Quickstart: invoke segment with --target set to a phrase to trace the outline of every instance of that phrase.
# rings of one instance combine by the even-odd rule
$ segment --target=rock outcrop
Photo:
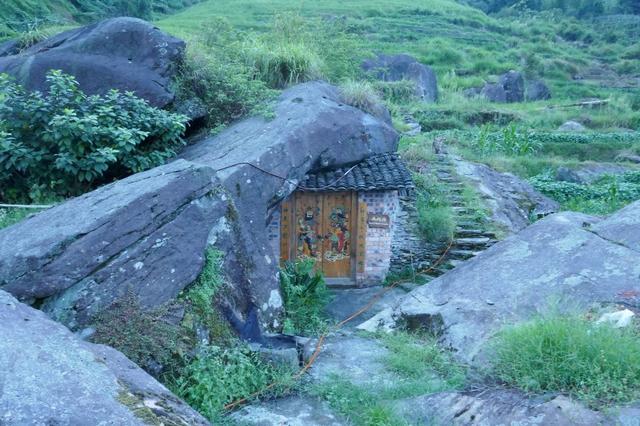
[[[492,102],[505,103],[523,102],[525,99],[525,80],[523,74],[517,71],[512,70],[500,76],[497,83],[487,83],[482,87],[469,88],[464,91],[464,95],[468,97],[481,96]],[[530,95],[527,95],[527,100],[533,100],[548,99],[550,96],[550,92],[542,80],[536,80],[529,83],[527,90]]]
[[[512,174],[498,172],[485,165],[457,159],[454,164],[459,175],[468,179],[476,188],[478,192],[492,212],[492,221],[500,225],[509,233],[517,232],[530,224],[532,218],[539,218],[557,212],[560,208],[557,202],[539,193],[531,185]]]
[[[581,184],[590,183],[605,175],[621,175],[631,170],[629,168],[613,164],[608,164],[594,163],[584,165],[576,169],[572,169],[565,167],[559,167],[556,172],[556,180]]]
[[[375,58],[364,61],[361,68],[366,72],[371,74],[376,78],[385,81],[391,81],[410,80],[414,82],[416,86],[416,96],[426,102],[435,102],[438,98],[437,78],[435,73],[432,68],[420,63],[413,57],[405,54],[391,55],[380,54]]]
[[[591,426],[604,424],[605,417],[600,413],[591,410],[579,403],[563,396],[558,396],[550,400],[538,399],[530,399],[527,395],[514,391],[497,389],[475,395],[471,393],[444,392],[412,398],[395,403],[394,406],[399,413],[412,424],[467,425],[532,425],[577,426]]]
[[[526,83],[525,99],[528,101],[532,101],[547,100],[551,98],[551,92],[549,88],[543,80],[531,80]]]
[[[414,324],[421,324],[439,334],[443,343],[457,352],[457,356],[466,362],[483,364],[490,350],[486,343],[503,325],[525,321],[550,309],[576,311],[600,305],[618,304],[637,309],[640,305],[640,202],[636,202],[605,219],[577,213],[558,213],[541,220],[499,243],[449,272],[412,292],[394,307],[384,310],[358,327],[369,330],[394,328],[409,320]]]
[[[574,132],[583,132],[586,130],[585,126],[580,123],[576,121],[571,120],[564,123],[560,126],[558,128],[559,131]]]
[[[185,48],[185,42],[162,32],[151,24],[137,18],[113,18],[98,23],[64,32],[47,39],[19,53],[9,44],[2,45],[0,53],[4,52],[5,56],[0,55],[0,71],[13,76],[30,90],[48,91],[45,76],[49,70],[58,69],[76,77],[82,90],[88,94],[102,94],[112,89],[118,89],[122,91],[133,91],[137,96],[147,100],[152,106],[165,107],[175,99],[170,87],[171,79],[176,71],[176,67],[183,57]]]
[[[8,228],[0,230],[0,288],[27,302],[39,304],[46,313],[74,329],[90,324],[94,316],[131,290],[144,308],[158,307],[173,299],[197,277],[202,268],[207,247],[214,246],[225,252],[224,265],[230,284],[229,306],[231,314],[243,319],[258,306],[263,326],[277,326],[282,305],[277,274],[279,260],[273,254],[267,239],[266,228],[270,214],[310,170],[355,163],[373,154],[396,151],[398,135],[389,125],[355,108],[342,104],[336,88],[325,83],[313,82],[294,87],[284,92],[275,108],[276,117],[270,121],[257,117],[240,122],[218,135],[191,146],[174,162],[130,177],[70,200]]]
[[[159,424],[184,425],[209,425],[207,421],[123,355],[111,348],[81,341],[65,327],[51,320],[42,312],[24,305],[5,292],[0,290],[0,417],[0,424],[94,425],[98,424],[131,425]]]

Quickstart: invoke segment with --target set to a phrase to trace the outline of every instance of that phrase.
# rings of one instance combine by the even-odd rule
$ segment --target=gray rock
[[[20,44],[18,40],[10,40],[0,43],[0,57],[8,56],[17,54],[19,51]]]
[[[458,174],[468,179],[476,188],[485,202],[492,212],[492,220],[502,226],[508,233],[516,232],[529,225],[532,217],[541,217],[559,211],[560,207],[557,202],[539,193],[528,183],[511,174],[498,172],[485,165],[456,159],[455,163]]]
[[[576,121],[571,121],[571,120],[562,124],[558,129],[559,131],[574,132],[582,132],[586,130],[586,128],[580,123]]]
[[[216,238],[215,232],[230,234],[230,224],[226,217],[231,205],[216,177],[215,170],[183,161],[178,161],[130,177],[68,201],[0,231],[0,288],[25,301],[41,300],[43,310],[73,329],[89,324],[93,317],[131,289],[145,308],[156,307],[171,300],[197,277],[204,263],[204,254],[207,244]]]
[[[565,167],[559,167],[556,173],[556,180],[583,184],[590,183],[605,175],[620,175],[630,170],[622,166],[611,164],[599,164],[596,163],[584,165],[577,169],[572,169]]]
[[[482,94],[482,87],[473,87],[471,88],[466,89],[463,91],[463,95],[468,98],[471,98],[479,96]]]
[[[551,91],[543,80],[533,80],[526,83],[526,92],[525,97],[527,101],[532,101],[547,100],[551,98]]]
[[[485,84],[485,86],[481,89],[480,94],[490,101],[493,102],[500,102],[502,103],[507,102],[507,95],[505,89],[499,84]]]
[[[591,410],[579,403],[563,396],[558,396],[548,401],[531,399],[521,393],[514,391],[497,389],[477,394],[449,392],[438,393],[399,401],[393,404],[394,408],[407,420],[412,424],[461,425],[494,426],[532,426],[543,425],[566,426],[592,426],[605,424],[605,419],[602,414]]]
[[[83,342],[63,326],[49,319],[44,313],[20,303],[7,293],[0,290],[0,382],[0,423],[8,425],[36,424],[109,425],[142,425],[151,422],[178,425],[208,425],[207,421],[120,353],[108,347]]]
[[[19,54],[0,57],[0,72],[10,73],[30,90],[48,91],[48,87],[45,77],[49,70],[58,69],[75,76],[82,90],[89,94],[102,94],[113,88],[123,91],[133,91],[139,97],[146,99],[152,106],[163,107],[171,103],[174,98],[170,85],[177,63],[182,60],[185,48],[185,42],[162,32],[151,24],[136,18],[113,18],[98,23],[64,32],[34,45]]]
[[[395,328],[403,316],[429,316],[442,318],[441,340],[445,345],[454,349],[463,361],[483,365],[489,356],[487,342],[503,325],[525,321],[552,308],[574,312],[599,304],[624,303],[632,308],[640,306],[638,298],[640,291],[640,202],[636,202],[605,220],[578,213],[558,213],[541,220],[510,237],[494,245],[482,253],[406,296],[397,308],[384,310],[358,327],[369,330]]]
[[[230,284],[226,296],[235,316],[242,321],[258,308],[262,325],[277,327],[282,306],[277,275],[278,262],[267,239],[268,218],[281,200],[293,191],[302,177],[313,168],[354,163],[372,155],[396,150],[398,137],[392,127],[357,109],[341,103],[336,88],[325,83],[312,82],[285,90],[275,108],[276,118],[270,121],[256,117],[237,123],[218,135],[191,146],[174,162],[130,177],[70,200],[10,227],[0,230],[0,287],[27,302],[40,301],[45,312],[72,328],[81,328],[131,288],[144,308],[157,307],[175,298],[180,291],[193,282],[201,271],[207,246],[214,245],[225,253],[224,266]]]
[[[623,162],[628,162],[638,164],[640,164],[640,155],[626,154],[621,154],[616,157],[616,161]]]
[[[300,180],[311,170],[329,166],[338,166],[357,162],[373,154],[396,151],[398,135],[390,125],[341,102],[338,90],[327,83],[313,82],[292,87],[283,92],[275,109],[275,119],[270,121],[257,117],[248,119],[229,127],[220,134],[189,147],[180,155],[183,159],[219,170],[218,177],[235,202],[245,262],[250,265],[245,281],[261,311],[263,325],[277,326],[277,314],[281,307],[277,274],[278,259],[273,254],[267,239],[266,225],[273,209],[279,206],[279,202],[293,191]],[[229,271],[233,277],[238,275],[237,270],[232,267]],[[286,181],[271,174],[287,178]]]
[[[317,399],[305,396],[292,396],[264,403],[249,405],[236,412],[231,415],[232,419],[243,425],[268,426],[341,426],[350,424],[331,411],[327,404]]]
[[[364,71],[370,73],[380,80],[387,81],[412,80],[416,85],[416,96],[427,102],[435,102],[438,98],[437,76],[431,67],[419,63],[416,59],[411,56],[406,54],[390,55],[380,54],[375,58],[364,61],[361,66]]]
[[[499,80],[499,84],[504,88],[506,96],[506,102],[512,103],[515,102],[524,102],[524,96],[525,92],[524,79],[522,73],[512,70],[500,76]]]

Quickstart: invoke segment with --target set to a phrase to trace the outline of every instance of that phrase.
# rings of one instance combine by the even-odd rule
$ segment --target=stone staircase
[[[463,194],[465,184],[457,174],[450,158],[444,154],[440,154],[434,162],[430,164],[431,172],[434,173],[440,183],[445,186],[449,201],[455,214],[456,226],[451,247],[442,261],[424,274],[429,277],[436,277],[457,266],[462,262],[471,258],[493,245],[497,240],[496,234],[486,229],[491,225],[489,218],[479,217],[478,212],[465,205]],[[440,244],[435,248],[432,258],[433,263],[437,262],[448,244]]]

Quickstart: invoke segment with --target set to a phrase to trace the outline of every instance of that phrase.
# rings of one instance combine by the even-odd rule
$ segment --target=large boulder
[[[36,303],[54,318],[75,329],[90,325],[95,316],[132,290],[142,307],[150,309],[166,304],[196,279],[202,268],[207,247],[214,246],[225,252],[224,265],[229,281],[231,315],[242,321],[255,314],[257,305],[262,325],[277,327],[282,305],[277,274],[279,261],[274,255],[268,242],[266,228],[270,215],[282,199],[290,194],[307,172],[313,169],[354,163],[372,155],[396,150],[398,135],[389,125],[357,109],[341,103],[337,89],[325,83],[313,82],[294,87],[284,92],[275,108],[276,117],[272,120],[256,117],[237,123],[218,135],[191,146],[174,162],[130,177],[70,200],[10,227],[0,230],[0,288],[29,303]]]
[[[526,82],[526,88],[525,99],[528,101],[534,101],[547,100],[551,98],[551,91],[543,80],[531,80]]]
[[[569,212],[555,214],[541,220],[499,243],[430,283],[413,291],[392,308],[386,309],[358,327],[365,329],[393,328],[407,322],[429,325],[440,335],[443,343],[457,352],[458,357],[469,363],[484,364],[491,352],[487,341],[505,325],[528,320],[550,309],[573,312],[610,304],[623,304],[633,309],[640,308],[640,201],[605,219]]]
[[[406,54],[390,55],[381,54],[374,58],[366,60],[362,63],[362,69],[366,72],[371,74],[376,78],[385,81],[391,81],[410,80],[414,82],[416,86],[416,96],[427,102],[435,102],[438,98],[437,76],[431,67],[419,63],[416,59],[411,56]]]
[[[579,168],[573,169],[566,167],[559,167],[556,172],[556,180],[581,184],[591,183],[605,175],[621,175],[631,170],[629,168],[614,164],[598,163],[581,165]]]
[[[163,386],[120,353],[106,346],[91,344],[80,340],[65,327],[51,320],[42,312],[22,304],[7,293],[0,290],[0,417],[0,424],[13,425],[112,425],[141,425],[150,424],[193,425],[208,425],[207,421]]]
[[[522,73],[512,70],[500,76],[499,80],[499,84],[504,88],[506,96],[506,102],[512,103],[515,102],[523,102],[525,93],[524,77],[523,77]]]
[[[47,39],[17,54],[10,44],[3,45],[3,50],[8,56],[0,57],[0,72],[11,74],[21,83],[31,90],[48,91],[45,76],[49,70],[58,69],[76,77],[82,90],[89,94],[102,94],[111,89],[134,92],[137,96],[146,99],[152,106],[165,107],[175,99],[170,87],[171,79],[175,75],[177,65],[183,58],[185,45],[183,41],[162,32],[151,24],[137,18],[113,18],[98,23],[64,32]]]
[[[184,288],[195,280],[202,268],[206,246],[215,236],[210,234],[217,223],[217,231],[230,233],[230,224],[226,217],[231,203],[216,178],[215,170],[183,161],[178,161],[130,177],[68,201],[0,231],[0,288],[27,302],[40,302],[43,310],[73,329],[91,322],[94,316],[130,290],[134,292],[143,307],[152,308],[172,300]]]
[[[531,185],[512,174],[498,172],[483,164],[468,162],[457,158],[455,163],[458,174],[466,178],[475,187],[487,206],[491,209],[493,222],[499,224],[508,233],[517,232],[529,225],[532,219],[539,218],[558,211],[560,207],[558,203],[535,190]]]
[[[502,103],[507,102],[507,95],[505,89],[499,84],[490,84],[488,83],[481,89],[480,94],[488,100],[492,102],[498,102]]]
[[[218,170],[219,179],[235,201],[246,258],[251,266],[248,278],[253,294],[263,314],[263,324],[277,326],[277,312],[281,306],[278,288],[277,267],[279,260],[274,255],[268,242],[266,227],[271,215],[280,202],[293,191],[304,176],[311,170],[356,163],[371,155],[395,151],[397,147],[398,135],[389,124],[359,110],[342,103],[337,88],[322,82],[311,82],[291,88],[283,93],[275,109],[275,119],[268,121],[256,116],[230,127],[220,134],[189,147],[180,155],[183,159]]]

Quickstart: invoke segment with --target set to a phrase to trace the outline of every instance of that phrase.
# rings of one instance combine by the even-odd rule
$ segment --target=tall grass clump
[[[274,20],[271,32],[248,40],[245,44],[243,54],[247,64],[255,70],[257,78],[265,82],[269,87],[281,89],[290,85],[320,78],[322,74],[323,62],[318,53],[317,48],[308,30],[304,20],[298,15],[285,13],[277,15]]]
[[[340,85],[340,93],[343,102],[347,104],[363,110],[370,113],[374,113],[376,108],[381,102],[381,100],[376,90],[372,84],[366,81],[347,80]]]
[[[608,325],[597,325],[579,317],[565,317],[556,315],[509,327],[503,330],[497,337],[495,344],[495,372],[500,379],[527,392],[562,392],[580,398],[595,406],[613,402],[625,402],[637,399],[640,395],[640,337],[637,331],[630,329],[615,329]]]

